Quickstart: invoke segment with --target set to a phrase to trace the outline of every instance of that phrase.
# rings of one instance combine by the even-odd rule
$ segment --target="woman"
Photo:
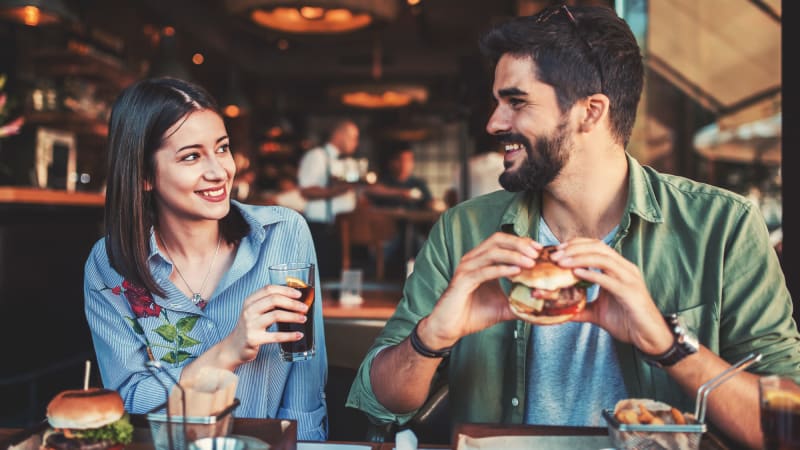
[[[324,395],[327,366],[322,320],[315,321],[316,356],[308,361],[289,363],[281,360],[277,343],[299,340],[300,333],[277,331],[276,322],[304,322],[306,309],[296,289],[268,284],[268,266],[291,261],[317,262],[309,230],[302,216],[287,207],[244,205],[230,199],[236,169],[225,126],[213,99],[203,88],[178,79],[162,78],[142,80],[123,91],[112,109],[109,132],[109,165],[105,211],[105,237],[96,243],[85,266],[85,308],[104,385],[120,392],[130,413],[145,413],[165,402],[165,390],[144,365],[149,360],[157,361],[177,379],[187,379],[206,367],[233,370],[239,378],[236,396],[242,402],[233,414],[242,417],[286,418],[298,421],[298,440],[326,440],[327,419]],[[321,302],[314,302],[315,316],[322,318]],[[315,276],[316,299],[321,299],[319,276]]]

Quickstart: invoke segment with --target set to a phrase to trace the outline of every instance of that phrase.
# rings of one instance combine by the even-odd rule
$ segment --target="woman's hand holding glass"
[[[286,286],[274,285],[269,285],[248,296],[244,302],[237,325],[225,341],[231,355],[241,364],[255,359],[261,346],[265,344],[298,341],[302,336],[301,332],[291,332],[269,331],[273,324],[280,322],[287,323],[305,323],[308,306],[299,300],[301,295],[298,290]]]

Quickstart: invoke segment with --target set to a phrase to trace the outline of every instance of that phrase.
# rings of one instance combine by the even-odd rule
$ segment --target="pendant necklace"
[[[193,293],[190,298],[192,303],[196,305],[202,301],[206,301],[202,298],[202,294],[212,269],[220,248],[221,242],[221,233],[220,233],[216,249],[207,272],[200,288],[197,292],[191,287],[182,274],[174,259],[172,258],[165,242],[161,239],[164,250],[167,256],[171,261],[178,275],[189,290]]]

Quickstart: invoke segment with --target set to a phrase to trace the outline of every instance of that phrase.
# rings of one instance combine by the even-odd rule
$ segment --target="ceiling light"
[[[388,21],[395,18],[397,11],[396,2],[385,0],[226,0],[226,7],[231,13],[247,15],[255,23],[261,26],[291,33],[338,33],[352,31],[366,27],[376,21]]]
[[[387,108],[397,108],[407,106],[413,103],[426,103],[428,96],[428,91],[426,87],[418,85],[390,84],[371,84],[369,85],[358,85],[335,88],[331,90],[331,94],[336,97],[345,105],[362,108],[374,109]]]
[[[0,18],[6,19],[26,25],[31,26],[49,25],[58,23],[64,21],[75,21],[76,18],[61,0],[2,0],[0,3]]]

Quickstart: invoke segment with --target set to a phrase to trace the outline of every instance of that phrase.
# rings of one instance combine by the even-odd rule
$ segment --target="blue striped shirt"
[[[250,227],[250,233],[242,239],[231,267],[220,281],[209,301],[202,309],[196,305],[168,279],[173,266],[159,251],[151,231],[149,265],[155,279],[165,289],[165,298],[128,284],[110,265],[102,238],[95,244],[86,263],[84,284],[85,310],[104,386],[119,391],[128,412],[141,414],[152,410],[165,402],[166,391],[145,367],[149,350],[176,379],[180,379],[182,368],[231,333],[238,321],[243,302],[247,296],[269,283],[267,267],[273,264],[294,261],[317,261],[313,244],[305,219],[289,208],[244,205],[233,201],[232,206],[240,211]],[[237,367],[238,385],[236,395],[242,404],[233,412],[238,417],[294,419],[298,423],[298,440],[326,440],[328,428],[324,388],[327,376],[327,363],[321,301],[314,302],[314,334],[316,354],[311,360],[291,363],[281,360],[278,344],[263,345],[256,359]],[[315,299],[322,299],[318,273],[315,280]],[[169,378],[161,374],[162,381],[169,383]]]

